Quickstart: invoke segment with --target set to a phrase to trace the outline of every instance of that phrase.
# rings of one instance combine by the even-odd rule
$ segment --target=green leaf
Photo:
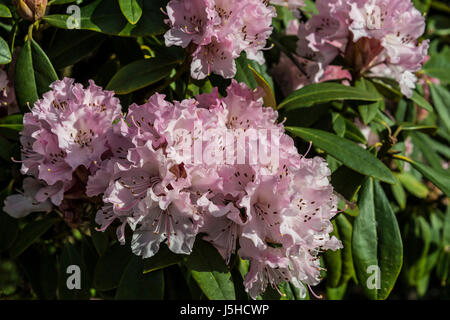
[[[389,295],[397,279],[402,265],[403,257],[403,247],[400,232],[397,221],[387,198],[380,184],[369,177],[360,192],[359,204],[360,214],[355,219],[353,227],[352,251],[356,269],[356,272],[359,282],[367,296],[372,299],[386,299]],[[373,285],[377,284],[376,277],[378,267],[380,272],[379,290]]]
[[[382,78],[378,79],[374,79],[374,84],[380,86],[385,89],[392,93],[399,98],[403,96],[401,92],[398,84],[395,80],[386,78]],[[412,100],[414,102],[420,107],[430,112],[433,112],[433,108],[429,102],[423,97],[419,95],[416,91],[413,91],[411,98],[408,100]]]
[[[127,21],[122,12],[118,1],[114,0],[97,0],[81,8],[80,19],[80,28],[83,30],[89,30],[107,34],[128,37],[134,37],[158,35],[164,33],[167,29],[164,20],[165,16],[160,9],[166,6],[167,2],[164,0],[155,0],[143,2],[142,12],[142,16],[137,24],[132,24]],[[76,27],[71,25],[72,20],[75,20],[68,15],[62,14],[46,15],[43,19],[51,25],[55,27],[66,29]]]
[[[292,127],[286,127],[286,130],[306,141],[311,141],[317,147],[325,151],[348,167],[361,174],[371,176],[387,183],[394,184],[396,180],[391,171],[378,159],[368,151],[362,148],[356,144],[328,132],[316,129]]]
[[[450,112],[449,114],[450,106],[450,92],[442,86],[435,84],[429,84],[431,94],[434,104],[434,106],[439,116],[439,118],[443,123],[447,129],[447,131],[450,131]]]
[[[12,16],[11,12],[7,6],[2,4],[0,4],[0,18],[11,18]]]
[[[344,214],[339,214],[336,218],[336,223],[338,228],[339,234],[339,238],[342,242],[344,248],[340,250],[342,255],[342,273],[340,281],[340,285],[344,284],[351,278],[355,276],[355,272],[352,251],[352,237],[353,227],[351,223]]]
[[[359,104],[358,109],[364,124],[368,124],[376,117],[378,109],[382,108],[384,104],[384,101],[378,92],[376,88],[372,82],[363,78],[362,78],[354,84],[356,87],[366,91],[371,92],[380,96],[381,100],[373,103],[365,104]]]
[[[0,65],[2,64],[6,64],[10,63],[12,59],[10,50],[7,42],[1,37],[0,38]]]
[[[126,267],[120,280],[119,286],[118,286],[115,298],[118,300],[162,300],[164,293],[164,288],[163,271],[159,270],[145,274],[143,272],[143,262],[142,257],[137,256],[133,256]]]
[[[367,141],[365,137],[357,126],[351,121],[347,119],[345,119],[346,126],[346,130],[344,136],[346,138],[359,143],[366,144],[367,144]]]
[[[88,273],[82,260],[79,250],[73,244],[67,243],[64,247],[60,258],[59,267],[59,299],[64,300],[87,300],[90,296],[90,290],[88,282]],[[75,274],[73,270],[67,269],[71,266],[78,266],[80,269],[80,289],[75,288],[73,289],[69,289],[67,284],[73,284],[70,277]],[[72,271],[69,274],[68,271]]]
[[[407,196],[405,191],[403,187],[401,182],[397,179],[397,183],[392,185],[391,186],[391,190],[394,196],[394,197],[401,209],[405,209],[406,205],[406,198]]]
[[[400,122],[399,121],[398,125],[401,126],[403,131],[417,131],[432,135],[434,135],[437,131],[437,126],[433,125],[420,125],[412,123]]]
[[[102,291],[108,291],[117,288],[123,273],[131,258],[132,254],[129,248],[116,243],[116,244],[109,248],[104,255],[99,258],[94,274],[94,282],[93,282],[95,289]]]
[[[123,14],[130,24],[136,24],[142,16],[143,12],[143,0],[119,0],[119,2],[120,8]]]
[[[73,65],[92,54],[100,47],[107,38],[106,36],[98,33],[88,31],[68,30],[60,30],[57,34],[53,43],[48,51],[48,55],[53,64],[56,69],[61,69],[68,66]],[[70,43],[66,40],[70,38]]]
[[[325,82],[323,83],[314,84],[306,86],[296,91],[287,97],[284,101],[279,104],[278,109],[284,108],[288,111],[294,110],[298,108],[310,107],[313,105],[338,100],[374,101],[378,101],[382,98],[377,94],[362,90],[359,88],[351,87],[336,83]]]
[[[166,246],[161,246],[159,250],[156,255],[150,258],[144,260],[144,274],[157,270],[165,268],[183,261],[184,257],[183,255],[174,253]]]
[[[446,83],[450,82],[450,50],[448,48],[437,54],[432,54],[429,60],[423,67],[422,72],[423,72],[432,77],[437,78]],[[443,18],[448,22],[448,17]]]
[[[419,162],[414,161],[409,159],[408,162],[410,162],[413,167],[421,173],[429,180],[448,196],[450,196],[450,176],[447,170],[440,170],[431,168]]]
[[[412,220],[408,222],[405,228],[405,234],[406,242],[408,245],[405,249],[405,254],[404,269],[410,285],[414,286],[418,284],[420,280],[426,275],[427,258],[431,240],[431,230],[427,221],[422,216],[414,216]]]
[[[407,172],[402,172],[404,173],[397,174],[396,176],[400,182],[401,182],[405,189],[407,189],[410,193],[419,198],[426,198],[428,194],[428,189],[425,185],[415,178],[411,173]]]
[[[332,173],[331,177],[331,181],[335,191],[348,200],[351,201],[354,199],[357,192],[364,181],[365,176],[355,171],[350,169],[346,165],[341,165],[337,170]]]
[[[235,300],[235,291],[230,272],[225,264],[223,259],[215,248],[207,242],[201,240],[197,240],[191,254],[186,261],[187,266],[191,272],[193,277],[205,295],[211,300]]]
[[[447,208],[444,220],[443,229],[443,233],[442,240],[444,247],[448,247],[448,250],[450,250],[450,209],[450,205],[447,205]]]
[[[58,77],[49,59],[37,43],[31,39],[26,42],[21,50],[17,59],[15,70],[15,88],[18,101],[22,111],[29,111],[27,105],[29,103],[31,107],[39,98],[44,93],[50,90],[49,85],[58,79]]]
[[[327,287],[331,287],[333,288],[338,286],[340,282],[342,273],[342,254],[341,250],[332,251],[331,250],[326,251],[324,256],[327,272]],[[334,236],[340,240],[339,231],[335,221],[332,221],[333,228],[333,232],[329,236]]]
[[[22,254],[27,248],[35,242],[59,220],[59,218],[52,216],[47,216],[43,218],[43,219],[31,222],[25,226],[25,228],[21,231],[20,235],[15,242],[10,250],[11,257],[16,258]]]
[[[266,79],[257,71],[249,64],[248,67],[251,71],[255,79],[259,86],[263,89],[265,93],[264,100],[264,104],[267,108],[268,107],[276,108],[276,102],[275,95],[273,89]]]
[[[333,287],[328,287],[327,285],[327,296],[328,300],[341,300],[343,299],[346,292],[348,283],[346,282],[335,288]]]
[[[159,81],[169,76],[177,61],[164,60],[157,58],[152,59],[145,59],[136,61],[129,64],[120,69],[107,85],[106,89],[115,91],[117,95],[127,94],[146,87]]]

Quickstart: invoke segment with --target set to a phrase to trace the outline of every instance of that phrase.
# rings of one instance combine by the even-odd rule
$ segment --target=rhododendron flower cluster
[[[121,243],[125,242],[124,226],[129,225],[133,231],[131,246],[134,253],[147,258],[154,256],[164,242],[174,253],[190,254],[197,234],[215,246],[227,262],[240,245],[239,255],[250,260],[250,271],[245,278],[245,287],[253,298],[260,294],[269,282],[273,286],[288,280],[304,290],[302,283],[314,285],[319,282],[320,268],[317,255],[321,250],[341,248],[340,241],[328,235],[333,229],[329,219],[336,214],[336,199],[328,179],[330,171],[322,158],[307,159],[298,154],[291,138],[283,134],[276,140],[263,135],[264,143],[279,150],[279,162],[263,164],[256,162],[251,164],[250,155],[254,150],[248,139],[241,145],[234,140],[250,130],[265,129],[270,136],[283,130],[283,126],[276,123],[277,113],[272,109],[262,107],[261,92],[251,90],[233,80],[225,97],[220,98],[216,90],[193,99],[170,103],[161,94],[154,94],[144,106],[132,105],[128,114],[121,124],[123,136],[133,143],[125,158],[97,173],[109,181],[103,196],[104,207],[97,215],[96,221],[103,231],[116,220],[120,221],[117,233]],[[223,149],[227,154],[227,161],[206,161],[212,149],[215,157]],[[200,149],[202,161],[197,161],[197,155],[183,151]],[[247,150],[243,162],[239,163],[239,154],[243,149]],[[228,133],[234,139],[225,139]]]
[[[320,70],[320,65],[313,61],[296,55],[292,55],[292,58],[296,60],[296,64],[283,52],[281,52],[279,62],[273,66],[272,71],[273,75],[280,85],[282,92],[286,95],[288,95],[294,91],[315,82],[322,82],[334,80],[342,80],[343,84],[348,84],[347,80],[351,80],[352,76],[350,72],[340,66],[332,65],[328,65],[322,73]],[[286,30],[286,35],[297,35],[300,27],[298,20],[290,20]],[[317,74],[316,78],[311,76]],[[301,71],[299,68],[300,65]]]
[[[18,217],[33,211],[48,211],[55,205],[64,211],[66,200],[103,198],[103,205],[96,215],[98,230],[103,231],[115,224],[119,241],[124,245],[127,224],[132,232],[131,246],[134,253],[145,258],[153,257],[162,245],[166,245],[173,253],[190,255],[196,238],[200,237],[214,245],[227,263],[235,252],[250,262],[250,269],[244,280],[245,288],[253,299],[265,290],[268,284],[277,289],[278,284],[289,280],[306,295],[306,286],[317,285],[321,279],[318,254],[325,250],[342,248],[340,241],[329,234],[334,230],[330,220],[337,212],[337,200],[329,181],[330,171],[325,161],[319,157],[309,159],[299,154],[292,139],[286,134],[275,110],[263,106],[261,89],[253,90],[233,80],[224,97],[219,96],[217,88],[210,93],[181,101],[168,102],[163,95],[156,93],[143,105],[132,104],[126,117],[121,116],[119,102],[111,92],[102,90],[91,82],[87,89],[69,79],[53,83],[52,88],[25,116],[22,137],[22,172],[29,176],[24,181],[24,194],[10,196],[5,202],[5,211]]]
[[[42,211],[52,205],[64,207],[63,201],[82,197],[87,181],[88,176],[96,172],[110,153],[114,154],[116,145],[114,139],[112,123],[121,116],[121,107],[118,99],[113,97],[114,93],[109,91],[104,91],[91,81],[85,90],[81,84],[74,84],[72,79],[66,79],[54,82],[51,86],[52,90],[43,95],[42,99],[37,101],[31,111],[24,115],[24,128],[21,133],[22,155],[22,165],[21,172],[29,177],[24,180],[24,194],[11,196],[5,200],[5,211],[14,216],[24,216],[35,211]]]
[[[345,58],[354,73],[377,77],[387,77],[392,78],[399,82],[402,93],[407,97],[411,97],[417,79],[414,73],[420,70],[426,56],[428,48],[428,39],[419,43],[418,38],[423,34],[425,27],[425,20],[419,11],[415,8],[410,0],[317,0],[318,13],[300,27],[297,53],[302,57],[308,59],[316,68],[306,68],[307,76],[315,83],[321,78],[327,66],[339,55]]]
[[[264,61],[262,51],[266,45],[266,41],[272,32],[272,18],[276,16],[275,8],[268,5],[268,1],[254,0],[241,1],[237,0],[195,0],[191,1],[177,0],[171,0],[167,6],[168,23],[171,29],[165,34],[165,41],[167,46],[177,45],[187,49],[192,53],[191,76],[196,79],[203,79],[212,72],[231,79],[236,73],[235,59],[243,52],[247,53],[247,58],[258,61],[261,65]]]

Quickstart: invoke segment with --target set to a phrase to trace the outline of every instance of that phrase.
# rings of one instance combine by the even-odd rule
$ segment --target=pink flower
[[[81,84],[75,84],[72,79],[65,78],[64,80],[55,82],[50,86],[52,90],[46,93],[23,118],[24,129],[21,133],[22,155],[22,174],[34,177],[24,179],[25,196],[17,195],[12,197],[20,197],[32,204],[19,212],[48,208],[49,203],[60,207],[66,195],[71,199],[79,199],[85,194],[88,181],[95,181],[96,187],[91,184],[87,189],[89,195],[99,194],[106,189],[105,185],[109,184],[109,176],[100,174],[95,175],[99,169],[109,167],[107,162],[112,156],[121,160],[121,146],[128,147],[113,130],[113,122],[121,117],[121,107],[118,99],[113,97],[113,92],[103,90],[91,81],[85,90]],[[7,207],[11,207],[9,200]],[[30,181],[35,181],[32,186]],[[108,179],[107,184],[103,180]]]
[[[274,8],[266,5],[263,1],[257,0],[240,1],[236,0],[198,0],[192,1],[172,0],[167,4],[168,23],[171,28],[165,35],[166,46],[178,45],[184,48],[188,47],[192,53],[191,76],[196,79],[203,79],[212,72],[227,78],[233,78],[236,72],[236,68],[234,60],[240,56],[241,52],[245,51],[249,59],[257,60],[261,65],[264,61],[261,49],[265,47],[267,39],[272,32],[271,21],[276,14]]]
[[[317,5],[319,14],[314,16],[306,23],[301,26],[299,33],[298,54],[303,57],[317,62],[320,68],[314,77],[315,82],[328,65],[339,55],[343,56],[353,69],[358,73],[370,76],[394,78],[399,84],[402,92],[406,97],[411,97],[417,79],[414,73],[420,70],[428,49],[428,40],[418,43],[418,38],[423,34],[425,26],[425,20],[418,10],[414,8],[410,0],[397,0],[393,1],[381,0],[318,0]]]
[[[155,94],[143,105],[131,105],[127,116],[114,127],[108,160],[103,162],[100,169],[89,178],[88,191],[97,194],[103,192],[104,207],[95,216],[102,232],[115,224],[119,241],[125,244],[125,229],[128,225],[132,232],[131,246],[134,253],[145,258],[154,257],[162,244],[177,254],[190,254],[195,240],[199,234],[216,248],[227,263],[240,244],[239,254],[251,263],[250,273],[245,277],[245,287],[254,299],[263,292],[268,283],[275,287],[282,282],[290,281],[304,290],[304,284],[313,285],[318,283],[317,253],[328,248],[335,250],[342,246],[337,239],[328,237],[333,228],[329,220],[336,214],[336,199],[329,181],[330,170],[321,158],[307,159],[299,155],[292,139],[284,133],[283,124],[277,123],[278,113],[271,108],[263,108],[262,91],[249,89],[246,85],[233,80],[224,97],[220,97],[217,89],[192,99],[168,102],[163,95]],[[254,160],[254,156],[259,154],[258,140],[270,150],[276,150],[277,163]],[[262,129],[264,134],[252,135]]]
[[[51,210],[53,206],[49,200],[39,201],[37,200],[39,193],[46,192],[49,188],[44,184],[33,178],[28,177],[24,179],[23,185],[24,193],[22,194],[17,194],[9,196],[5,199],[4,204],[3,211],[15,218],[22,218],[34,212],[46,212]]]

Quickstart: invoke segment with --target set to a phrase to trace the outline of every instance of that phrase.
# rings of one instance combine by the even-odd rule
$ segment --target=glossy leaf
[[[64,300],[77,300],[88,299],[90,296],[88,281],[88,273],[83,262],[79,249],[68,242],[64,247],[59,262],[59,285],[58,287],[59,299]],[[69,269],[70,266],[76,266],[80,268],[79,276],[81,277],[79,281],[80,287],[72,289],[68,287],[68,284],[74,285],[75,280],[70,276],[76,277],[76,271]]]
[[[444,124],[448,131],[450,131],[450,92],[442,86],[434,84],[430,84],[430,90],[434,105],[435,108],[440,117],[440,119]]]
[[[10,63],[12,59],[10,50],[7,42],[1,37],[0,38],[0,65]]]
[[[165,268],[178,263],[182,261],[185,257],[185,255],[177,254],[173,253],[166,245],[160,247],[159,251],[153,257],[144,259],[143,269],[144,267],[144,273],[148,273],[157,270]]]
[[[412,194],[417,197],[420,198],[426,198],[428,194],[428,189],[425,185],[415,178],[412,174],[407,172],[404,172],[399,174],[398,173],[397,177],[404,187],[406,189]]]
[[[231,274],[226,265],[223,259],[215,248],[207,242],[201,240],[197,240],[195,245],[191,254],[187,259],[186,264],[191,272],[193,277],[205,295],[211,300],[234,300],[235,296],[234,283],[233,285]]]
[[[306,86],[296,91],[287,97],[284,101],[279,104],[278,109],[284,108],[288,111],[299,108],[310,107],[313,105],[332,101],[341,100],[372,101],[378,101],[381,99],[379,95],[372,92],[365,91],[358,88],[351,87],[336,83],[324,82],[325,83],[314,84]]]
[[[81,8],[80,19],[80,28],[83,30],[89,30],[107,34],[127,37],[130,36],[135,37],[156,35],[164,33],[167,27],[164,22],[164,15],[159,9],[165,6],[165,0],[160,0],[144,1],[142,16],[138,23],[134,24],[129,23],[123,14],[117,0],[97,0]],[[74,19],[65,14],[46,15],[43,19],[51,25],[60,28],[67,29],[75,27]]]
[[[306,141],[312,141],[313,145],[325,151],[348,167],[364,175],[370,176],[391,184],[395,183],[395,178],[389,169],[378,159],[368,151],[354,143],[325,131],[307,128],[302,128],[286,127],[286,130]]]
[[[144,5],[143,0],[119,0],[119,2],[120,8],[123,14],[130,24],[136,24],[142,16],[143,12],[143,7]]]
[[[386,299],[389,295],[398,277],[403,261],[403,246],[399,228],[397,221],[387,198],[379,183],[374,181],[372,178],[368,178],[361,191],[359,201],[358,200],[360,213],[354,222],[352,245],[352,249],[356,272],[359,281],[364,291],[369,298],[374,299]],[[377,276],[379,270],[379,281],[377,281]]]
[[[104,255],[99,258],[94,274],[94,286],[97,290],[106,291],[114,289],[118,287],[122,275],[132,256],[131,250],[127,247],[119,244],[115,244],[108,249]]]
[[[20,235],[16,241],[13,245],[10,250],[12,257],[17,257],[36,241],[60,219],[51,215],[52,216],[47,216],[40,220],[35,221],[28,224],[25,227],[20,233]]]
[[[7,6],[3,4],[0,4],[0,18],[11,18],[12,16],[11,12]]]
[[[31,39],[26,42],[20,51],[16,64],[15,73],[15,87],[17,99],[22,111],[28,111],[27,103],[29,103],[31,107],[37,99],[44,93],[50,90],[49,85],[58,79],[58,77],[49,59],[45,53],[35,41]]]
[[[115,91],[115,93],[120,95],[127,94],[146,87],[159,81],[169,76],[176,62],[157,59],[146,59],[144,60],[139,60],[123,67],[116,73],[107,86],[107,89]]]
[[[162,300],[164,293],[163,274],[162,270],[152,272],[145,274],[143,272],[143,262],[142,257],[133,255],[133,256],[123,272],[118,288],[117,287],[116,299],[121,300]]]

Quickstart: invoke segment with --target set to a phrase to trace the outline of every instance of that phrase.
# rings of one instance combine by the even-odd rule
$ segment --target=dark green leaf
[[[428,194],[428,188],[422,183],[414,177],[411,173],[407,172],[402,172],[404,173],[397,174],[396,176],[400,182],[401,182],[405,189],[407,189],[410,193],[419,198],[426,198]]]
[[[144,260],[144,273],[148,273],[160,269],[162,269],[180,262],[184,259],[184,255],[176,254],[169,250],[167,246],[161,246],[159,250],[156,255],[150,258]]]
[[[88,299],[90,296],[90,289],[88,283],[89,271],[85,267],[80,253],[78,248],[68,242],[64,247],[60,258],[59,271],[59,299],[64,300],[77,300]],[[80,289],[76,288],[70,289],[68,285],[73,285],[73,282],[77,275],[77,270],[70,270],[69,266],[74,266],[79,268],[80,283]]]
[[[413,167],[421,173],[429,180],[448,196],[450,196],[450,176],[447,170],[439,170],[431,168],[419,162],[413,161],[412,160],[408,162],[410,162]]]
[[[442,86],[435,84],[430,84],[429,86],[435,109],[440,117],[439,119],[443,122],[448,131],[450,131],[450,116],[449,112],[450,108],[450,92]]]
[[[50,90],[49,85],[58,79],[58,77],[50,61],[44,52],[34,40],[28,40],[24,45],[20,52],[16,63],[15,74],[15,85],[16,95],[22,111],[28,111],[27,103],[29,103],[31,107],[37,99],[44,93]]]
[[[94,32],[86,31],[79,31],[75,30],[71,31],[65,30],[60,30],[56,36],[53,44],[48,51],[48,55],[56,69],[61,69],[68,66],[73,65],[87,57],[97,50],[107,38],[106,36]],[[69,37],[71,41],[66,41]]]
[[[206,296],[211,300],[235,300],[235,291],[230,272],[225,264],[223,259],[215,248],[207,242],[201,240],[197,240],[191,254],[187,259],[186,264],[192,274],[192,276]]]
[[[124,271],[119,284],[116,295],[116,299],[121,300],[161,300],[164,295],[163,271],[161,270],[154,271],[146,274],[143,273],[143,262],[142,257],[137,256],[133,256]]]
[[[325,131],[315,129],[305,128],[286,127],[287,130],[293,134],[300,137],[306,141],[311,141],[317,147],[325,151],[348,167],[364,175],[368,175],[391,184],[395,183],[395,178],[390,170],[378,159],[368,151],[354,143]]]
[[[381,99],[379,95],[372,92],[365,91],[358,88],[346,86],[341,84],[326,82],[323,83],[313,84],[304,87],[296,91],[287,97],[284,101],[279,104],[278,109],[285,108],[289,111],[299,108],[310,107],[313,105],[338,100],[374,101],[378,101]]]
[[[90,30],[107,34],[122,36],[126,37],[131,36],[135,37],[156,35],[164,33],[167,28],[164,22],[164,15],[160,9],[166,6],[166,0],[155,0],[143,2],[143,9],[142,16],[138,23],[134,24],[129,23],[122,13],[118,1],[114,0],[97,0],[81,8],[80,27],[83,30]],[[69,15],[54,14],[46,16],[43,19],[50,24],[56,27],[65,29],[74,28],[75,24],[70,19]]]
[[[373,103],[365,104],[359,104],[358,109],[364,124],[368,124],[376,117],[378,109],[382,108],[384,104],[384,100],[380,99],[379,101]],[[372,82],[364,78],[362,78],[356,82],[355,86],[369,92],[373,92],[375,94],[380,95]]]
[[[340,282],[342,274],[342,254],[341,250],[332,251],[331,250],[326,251],[324,256],[327,272],[327,287],[331,287],[334,288],[338,286]],[[335,221],[332,221],[333,231],[329,236],[334,236],[340,240],[339,231]]]
[[[175,65],[176,61],[169,61],[153,58],[155,59],[145,59],[136,61],[121,68],[111,80],[107,86],[107,90],[114,90],[116,94],[122,95],[123,94],[127,94],[146,87],[159,81],[169,76],[172,70]]]
[[[7,42],[1,37],[0,38],[0,65],[2,64],[6,64],[10,63],[12,59],[10,50]]]
[[[336,221],[339,233],[339,238],[342,242],[344,248],[340,250],[342,257],[342,272],[340,284],[341,285],[347,282],[351,278],[355,276],[355,272],[354,267],[352,251],[352,237],[353,227],[349,220],[347,219],[345,215],[341,213],[337,216]]]
[[[122,275],[132,256],[132,254],[129,248],[125,246],[119,244],[115,244],[107,250],[105,254],[99,258],[94,274],[94,287],[98,290],[102,291],[106,291],[114,289],[118,287]]]
[[[402,265],[403,258],[403,248],[402,241],[397,221],[387,198],[379,183],[374,181],[372,178],[368,178],[361,191],[359,201],[360,214],[356,218],[354,222],[352,245],[353,256],[356,272],[359,282],[367,296],[372,299],[386,299],[389,295],[397,279]],[[379,269],[380,282],[377,281],[377,275]],[[375,286],[379,283],[379,289]]]
[[[19,236],[16,241],[13,245],[10,251],[13,258],[17,257],[31,245],[36,241],[48,230],[60,219],[51,215],[43,218],[43,219],[31,222],[25,226],[25,228],[20,232]]]
[[[0,18],[11,18],[12,16],[11,12],[7,6],[2,4],[0,4]]]
[[[143,0],[119,0],[120,9],[130,24],[136,24],[142,16],[143,10]]]

